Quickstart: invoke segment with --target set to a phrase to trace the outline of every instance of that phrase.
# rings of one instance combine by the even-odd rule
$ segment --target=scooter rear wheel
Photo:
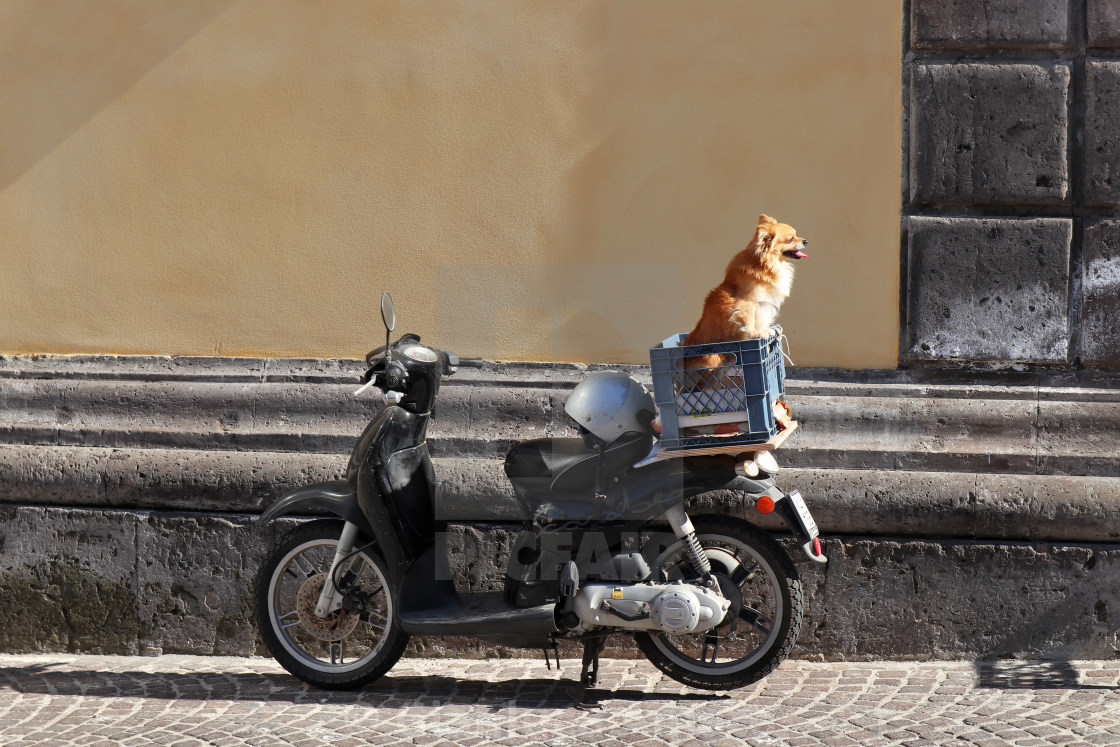
[[[782,548],[769,534],[749,523],[732,517],[708,515],[691,518],[697,535],[724,594],[732,603],[723,623],[710,631],[683,635],[660,633],[635,633],[637,646],[655,666],[673,679],[693,687],[714,690],[734,689],[755,682],[773,671],[785,658],[794,645],[801,625],[804,607],[802,584],[793,562]],[[680,541],[661,553],[654,563],[673,579],[695,576]]]
[[[256,588],[256,614],[262,637],[272,655],[291,674],[314,686],[330,689],[356,689],[384,675],[400,658],[409,639],[395,618],[395,604],[389,590],[387,565],[377,552],[367,547],[357,552],[338,575],[340,586],[354,586],[369,597],[361,607],[353,612],[341,608],[323,617],[315,615],[315,606],[330,569],[344,524],[335,520],[317,520],[299,525],[283,536],[268,555],[259,573]],[[358,537],[355,550],[369,544],[369,538]]]

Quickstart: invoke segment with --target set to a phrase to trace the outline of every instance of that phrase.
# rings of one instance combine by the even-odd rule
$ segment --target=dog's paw
[[[758,334],[758,337],[765,339],[768,339],[772,337],[776,334],[776,330],[772,327],[767,327]]]

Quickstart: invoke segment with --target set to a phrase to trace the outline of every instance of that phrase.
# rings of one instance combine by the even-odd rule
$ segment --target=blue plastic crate
[[[779,432],[774,416],[774,403],[783,397],[785,372],[780,336],[686,346],[681,344],[687,335],[678,333],[649,350],[655,401],[660,412],[662,430],[661,449],[678,449],[758,443],[767,441]],[[686,358],[713,354],[721,356],[721,364],[713,368],[699,367],[685,368]],[[730,435],[720,435],[704,432],[724,423],[737,423],[741,432]]]

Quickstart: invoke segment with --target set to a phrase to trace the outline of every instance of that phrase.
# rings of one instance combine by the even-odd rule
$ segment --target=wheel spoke
[[[296,555],[285,570],[289,574],[297,578],[301,578],[305,580],[313,575],[314,569],[303,555]]]
[[[773,621],[768,617],[759,611],[745,605],[741,609],[739,615],[740,619],[748,623],[751,627],[765,635],[769,635],[773,626]]]
[[[279,619],[280,625],[282,629],[287,629],[299,623],[298,612],[293,610],[280,616]]]
[[[365,617],[360,617],[360,620],[371,628],[380,633],[384,633],[386,629],[386,625],[379,623],[370,620],[368,616],[363,616]]]
[[[359,619],[374,627],[383,629],[387,626],[388,622],[387,616],[380,612],[374,609],[366,609],[361,614]]]
[[[333,665],[340,666],[344,664],[343,647],[343,641],[337,641],[330,644],[330,663]]]
[[[744,585],[753,581],[757,574],[759,566],[756,561],[748,568],[742,564],[731,574],[731,579],[734,584],[741,589]]]

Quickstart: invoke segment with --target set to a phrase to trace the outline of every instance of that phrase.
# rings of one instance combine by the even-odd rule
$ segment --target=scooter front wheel
[[[795,642],[801,625],[804,606],[802,583],[790,557],[769,534],[749,523],[732,517],[708,515],[692,518],[697,537],[723,593],[732,602],[723,622],[709,631],[690,634],[636,633],[636,643],[645,656],[660,670],[677,681],[698,688],[717,690],[732,689],[755,682],[771,672],[785,659]],[[659,556],[654,563],[672,580],[694,575],[682,542],[677,542]]]
[[[256,612],[261,634],[271,654],[290,673],[309,684],[328,689],[356,689],[384,675],[400,658],[409,639],[395,618],[395,604],[389,590],[387,566],[378,553],[367,546],[369,539],[360,536],[355,545],[357,552],[335,573],[340,587],[353,589],[348,606],[319,617],[315,610],[320,593],[328,577],[344,524],[339,520],[317,520],[299,525],[282,537],[264,561],[256,585]]]

